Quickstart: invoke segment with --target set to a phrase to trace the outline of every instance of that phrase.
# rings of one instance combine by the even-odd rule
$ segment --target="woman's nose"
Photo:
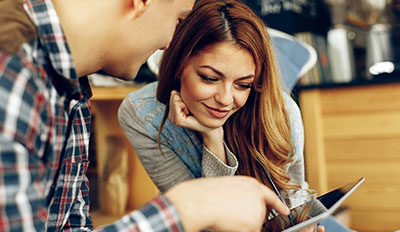
[[[226,106],[231,105],[233,102],[233,95],[230,87],[221,87],[223,88],[219,88],[218,91],[215,96],[216,101],[220,104]]]

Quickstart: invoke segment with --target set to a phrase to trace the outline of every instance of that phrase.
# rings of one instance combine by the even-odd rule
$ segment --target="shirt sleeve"
[[[45,198],[45,191],[46,185],[42,182],[45,177],[45,167],[39,153],[36,148],[35,143],[39,138],[41,130],[40,123],[31,124],[32,121],[39,122],[42,108],[40,104],[33,105],[27,102],[40,94],[34,96],[30,95],[25,90],[31,88],[26,84],[31,76],[30,70],[25,68],[17,69],[22,61],[21,59],[8,57],[6,59],[4,53],[0,52],[0,57],[4,58],[0,62],[0,155],[0,231],[43,231],[47,215],[47,210]]]
[[[63,228],[64,231],[71,231],[76,232],[87,231],[91,231],[93,228],[93,222],[90,216],[89,211],[89,183],[88,179],[85,174],[82,178],[83,178],[79,192],[77,195],[76,199],[71,206],[70,213],[66,223]]]
[[[0,138],[0,223],[0,231],[39,231],[43,230],[47,214],[47,210],[45,207],[44,189],[40,181],[40,177],[44,174],[44,168],[39,159],[33,158],[28,152],[25,146],[13,140],[1,133]]]
[[[202,176],[205,177],[229,176],[230,176],[234,175],[238,167],[238,161],[236,157],[229,149],[224,142],[225,153],[227,158],[227,165],[223,162],[213,153],[203,145],[202,166]]]
[[[118,221],[112,224],[97,229],[96,231],[103,232],[112,232],[116,231],[121,232],[162,232],[183,232],[184,230],[182,224],[175,208],[165,196],[159,195],[151,201],[138,210],[134,211],[129,214],[124,216]]]

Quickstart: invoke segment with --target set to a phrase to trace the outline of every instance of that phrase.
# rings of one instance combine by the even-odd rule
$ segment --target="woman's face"
[[[250,93],[255,74],[255,64],[252,56],[250,52],[230,42],[222,42],[207,47],[194,56],[190,58],[182,73],[181,80],[181,88],[180,93],[183,100],[189,109],[191,114],[202,124],[207,127],[214,128],[221,127],[231,115],[240,109],[246,102]]]

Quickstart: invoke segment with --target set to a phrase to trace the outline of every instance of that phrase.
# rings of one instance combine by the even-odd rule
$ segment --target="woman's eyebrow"
[[[256,76],[253,74],[248,75],[243,77],[241,77],[236,80],[244,80],[253,78]]]
[[[225,75],[220,71],[209,65],[201,65],[200,68],[206,68],[211,70],[216,73],[216,74],[220,76],[225,77]],[[255,75],[254,74],[251,74],[247,75],[243,77],[238,78],[237,80],[242,80],[247,79],[254,78]]]

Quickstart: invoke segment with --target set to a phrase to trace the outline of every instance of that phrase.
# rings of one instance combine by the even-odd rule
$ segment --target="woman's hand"
[[[211,128],[207,127],[202,124],[192,115],[190,113],[189,109],[182,99],[179,92],[173,90],[171,92],[169,113],[168,118],[170,121],[178,126],[184,127],[192,130],[197,131],[202,135],[204,145],[219,158],[222,162],[227,163],[225,153],[225,149],[223,143],[224,136],[224,132],[222,127],[216,128]]]
[[[181,97],[179,92],[178,92],[174,90],[172,92],[171,90],[170,102],[170,106],[169,111],[168,118],[170,121],[178,126],[184,127],[193,130],[197,131],[203,134],[212,129],[208,128],[203,125],[192,115],[190,113],[189,109],[183,101]]]

